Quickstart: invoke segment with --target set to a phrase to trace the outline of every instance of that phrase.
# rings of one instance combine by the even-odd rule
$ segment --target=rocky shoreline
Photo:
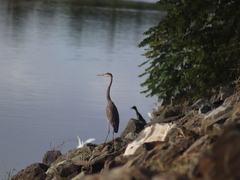
[[[120,136],[112,141],[98,145],[94,144],[88,144],[80,148],[73,149],[62,155],[60,151],[54,150],[46,152],[41,163],[35,163],[18,172],[11,180],[108,180],[117,179],[130,180],[134,179],[141,180],[187,180],[214,179],[212,180],[240,179],[240,170],[239,172],[240,161],[240,92],[237,91],[233,93],[233,89],[225,88],[220,92],[209,100],[201,99],[191,105],[185,104],[181,106],[167,106],[146,125],[136,119],[130,119],[128,124]]]

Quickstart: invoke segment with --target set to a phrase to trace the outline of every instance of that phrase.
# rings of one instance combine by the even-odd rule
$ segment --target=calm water
[[[106,104],[105,95],[106,88],[109,82],[109,78],[96,76],[96,74],[110,72],[114,75],[114,80],[111,91],[112,99],[118,108],[120,115],[120,129],[118,135],[123,131],[129,119],[135,116],[135,112],[129,108],[134,104],[148,121],[147,112],[151,111],[157,101],[156,97],[146,99],[144,94],[139,93],[146,88],[139,87],[141,83],[145,80],[137,76],[142,73],[146,67],[138,67],[145,59],[142,55],[145,51],[136,47],[144,37],[142,33],[159,22],[164,15],[164,12],[153,11],[148,9],[144,10],[89,6],[85,6],[77,4],[56,3],[52,1],[26,2],[0,0],[0,91],[0,140],[1,144],[0,159],[0,179],[5,179],[5,172],[15,168],[16,172],[35,162],[41,162],[45,152],[54,148],[59,149],[64,153],[69,150],[75,148],[77,144],[76,134],[83,140],[90,138],[96,138],[95,144],[104,142],[108,127],[105,115],[105,108]]]

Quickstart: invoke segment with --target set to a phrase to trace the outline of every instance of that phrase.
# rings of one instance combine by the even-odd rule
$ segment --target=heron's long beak
[[[104,74],[97,74],[97,76],[104,76]]]
[[[97,74],[97,76],[106,76],[106,74]]]

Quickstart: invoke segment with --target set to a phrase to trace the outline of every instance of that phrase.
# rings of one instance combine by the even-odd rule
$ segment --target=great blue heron
[[[136,106],[132,106],[131,109],[134,109],[136,111],[137,121],[138,119],[141,123],[146,124],[146,122],[144,118],[142,116],[138,111]]]
[[[114,138],[114,132],[117,133],[119,128],[119,114],[117,108],[113,102],[110,97],[110,89],[112,84],[113,78],[113,77],[111,73],[108,73],[104,74],[99,74],[96,76],[103,76],[110,77],[110,82],[107,88],[106,95],[107,104],[106,111],[106,115],[108,122],[108,133],[106,138],[105,141],[105,143],[107,139],[110,132],[110,124],[113,128],[113,140]]]

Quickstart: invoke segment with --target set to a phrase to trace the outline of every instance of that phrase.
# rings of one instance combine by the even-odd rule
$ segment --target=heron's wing
[[[112,102],[108,104],[106,108],[106,117],[107,115],[108,122],[113,128],[115,133],[119,132],[118,131],[119,125],[119,116],[118,111],[114,103]]]
[[[112,122],[114,114],[113,116],[113,114],[112,105],[110,105],[108,104],[106,108],[106,115],[108,122],[111,126],[113,126]]]

